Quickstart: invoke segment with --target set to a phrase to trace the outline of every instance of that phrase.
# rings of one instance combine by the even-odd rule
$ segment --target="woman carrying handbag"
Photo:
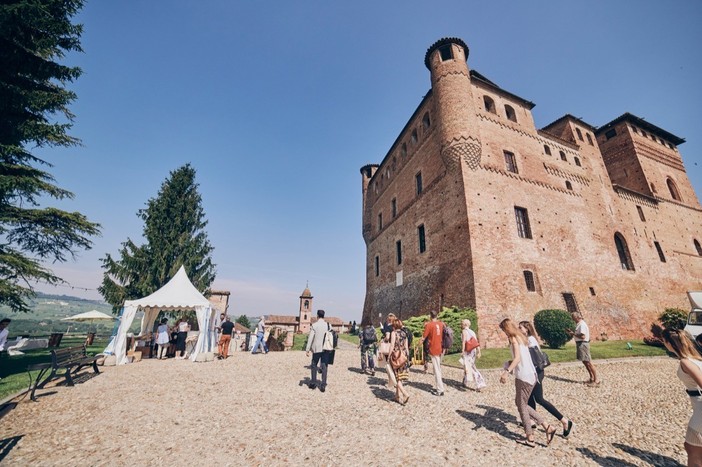
[[[380,343],[378,361],[384,360],[385,364],[385,369],[388,376],[388,388],[392,390],[396,389],[396,381],[394,373],[389,362],[389,355],[392,348],[390,345],[391,335],[393,331],[393,324],[396,318],[394,314],[390,313],[387,318],[387,322],[382,327],[383,341]]]
[[[390,343],[391,352],[388,361],[387,370],[394,375],[396,382],[396,394],[395,401],[404,406],[409,399],[409,396],[404,388],[403,383],[407,381],[409,376],[409,352],[407,335],[403,329],[403,323],[398,318],[393,323],[393,331],[391,332]]]
[[[470,329],[471,323],[467,318],[462,321],[462,340],[464,375],[463,384],[467,389],[469,386],[469,381],[473,381],[475,385],[474,391],[480,392],[482,388],[486,387],[486,383],[484,378],[478,370],[476,366],[476,359],[481,357],[480,346],[475,332]]]

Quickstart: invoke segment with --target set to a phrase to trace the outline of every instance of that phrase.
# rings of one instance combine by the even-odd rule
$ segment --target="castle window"
[[[427,128],[428,130],[431,125],[430,117],[428,113],[425,113],[422,122],[423,126],[426,131]]]
[[[505,105],[505,113],[508,120],[515,122],[517,122],[516,114],[514,108],[508,105]]]
[[[698,241],[699,240],[694,239],[693,243],[694,243],[695,248],[698,255],[698,256],[702,256],[702,247]]]
[[[532,232],[531,232],[527,209],[520,207],[514,206],[516,221],[518,232],[519,237],[532,239]]]
[[[589,287],[590,294],[593,296],[596,296],[595,289],[593,287]]]
[[[594,145],[593,142],[591,135],[588,133],[586,133],[587,140],[590,145]]]
[[[616,247],[622,269],[627,270],[634,270],[634,266],[628,249],[626,241],[622,235],[618,231],[614,237]]]
[[[488,96],[483,96],[484,104],[485,106],[485,110],[491,113],[496,114],[496,108],[493,99]]]
[[[548,145],[544,145],[544,150],[545,154],[550,156],[551,154],[551,150],[549,146]]]
[[[561,160],[566,161],[567,161],[567,158],[564,152],[563,151],[559,151],[560,157]]]
[[[638,134],[637,128],[633,126],[631,127],[634,133]]]
[[[304,307],[305,309],[309,309],[309,300],[305,300],[304,303]]]
[[[575,297],[573,293],[564,293],[566,292],[562,293],[562,294],[566,307],[567,311],[570,313],[574,313],[579,311],[577,303]]]
[[[452,49],[451,44],[447,44],[440,47],[439,50],[442,62],[443,61],[445,61],[453,59],[453,53]]]
[[[412,131],[411,136],[411,142],[414,144],[416,144],[418,140],[418,136],[417,131],[416,129]]]
[[[396,198],[393,198],[391,202],[392,213],[392,217],[395,218],[397,214],[397,202]]]
[[[641,221],[645,222],[646,221],[643,210],[642,210],[641,206],[639,206],[637,205],[636,207]]]
[[[518,172],[515,156],[512,152],[504,151],[504,155],[506,167],[506,169],[510,172],[517,174]]]
[[[581,130],[578,128],[576,128],[576,130],[577,136],[580,141],[584,141]]]
[[[660,242],[654,241],[654,245],[657,251],[660,261],[664,263],[666,262],[666,259],[663,251],[659,243]]]
[[[653,193],[657,193],[655,186],[652,182],[651,184],[651,189]]]
[[[674,149],[673,145],[670,143],[668,143],[668,147],[671,149]]]
[[[407,155],[407,147],[405,143],[403,143],[401,149],[401,155],[404,157],[408,156]]]
[[[416,187],[416,191],[417,195],[420,195],[423,191],[422,176],[421,172],[420,172],[415,175]]]
[[[423,224],[418,227],[418,232],[419,252],[423,254],[426,250],[425,228]]]
[[[397,264],[400,265],[402,264],[402,248],[401,241],[399,240],[397,241],[396,242],[396,254]]]
[[[579,158],[578,157],[574,157],[574,161],[576,165],[576,166],[581,167],[581,163]]]
[[[572,185],[570,181],[566,181],[565,183],[566,187],[568,190],[573,190]]]
[[[381,231],[383,228],[383,220],[382,213],[379,213],[378,216],[378,231]]]
[[[608,140],[616,136],[616,129],[612,128],[605,133],[605,138]],[[645,132],[644,135],[645,137]]]
[[[375,276],[378,277],[379,275],[379,256],[375,256]]]
[[[648,137],[647,133],[645,131],[641,130],[641,132],[642,136],[647,137]]]
[[[535,287],[535,283],[534,276],[533,272],[528,270],[524,270],[523,273],[526,286],[527,290],[531,292],[535,292],[536,288]]]
[[[659,140],[660,144],[664,145],[665,147],[665,143],[663,139],[659,137]]]
[[[675,184],[671,178],[667,178],[666,182],[672,198],[677,201],[681,201],[681,199],[679,193]]]

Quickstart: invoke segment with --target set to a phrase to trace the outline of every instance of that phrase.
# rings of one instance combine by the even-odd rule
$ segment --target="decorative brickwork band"
[[[461,158],[469,168],[475,171],[480,167],[481,155],[481,145],[471,142],[460,142],[444,148],[442,151],[442,158],[448,172],[457,172],[460,168]]]

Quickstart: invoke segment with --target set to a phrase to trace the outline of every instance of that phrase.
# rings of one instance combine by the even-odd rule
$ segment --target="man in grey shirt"
[[[327,373],[329,352],[325,352],[323,348],[324,342],[324,338],[329,329],[327,322],[323,319],[325,315],[324,310],[317,310],[318,320],[311,326],[306,347],[306,355],[308,358],[312,350],[311,371],[311,382],[308,388],[315,389],[318,385],[321,392],[325,392],[327,383]],[[318,369],[321,370],[321,382],[317,383],[317,377]]]
[[[265,330],[265,326],[264,317],[261,317],[258,323],[257,328],[257,339],[254,345],[251,353],[255,354],[260,345],[262,350],[258,352],[260,353],[262,352],[267,354],[269,350],[264,340]]]

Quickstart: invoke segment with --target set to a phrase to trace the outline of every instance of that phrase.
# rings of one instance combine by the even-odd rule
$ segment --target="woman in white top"
[[[158,359],[165,359],[170,339],[169,331],[167,323],[168,322],[167,318],[163,318],[160,323],[157,329],[156,343],[158,346]]]
[[[688,333],[683,330],[665,329],[661,337],[666,348],[677,356],[680,362],[677,372],[677,376],[684,384],[691,401],[693,413],[688,424],[684,446],[688,456],[688,466],[702,466],[702,388],[702,358],[696,349]]]
[[[570,434],[573,428],[573,421],[562,415],[559,410],[543,397],[543,391],[544,369],[536,367],[538,383],[534,388],[528,402],[529,406],[535,409],[537,403],[546,409],[552,415],[561,422],[563,429],[563,437],[567,438]],[[519,329],[528,337],[528,345],[530,349],[536,349],[537,352],[541,352],[537,339],[537,334],[531,322],[522,320],[519,324]]]
[[[475,332],[470,329],[471,323],[467,318],[462,321],[462,341],[464,373],[464,377],[463,384],[467,389],[469,381],[475,381],[475,391],[480,392],[482,388],[486,387],[486,383],[483,377],[476,367],[476,359],[481,357],[480,345],[469,352],[466,352],[466,344],[473,338],[477,340]]]
[[[505,384],[510,373],[514,372],[516,393],[515,400],[527,438],[520,442],[530,447],[536,447],[531,422],[533,420],[544,428],[546,435],[546,444],[550,445],[556,432],[555,428],[545,422],[543,418],[532,408],[527,403],[535,384],[538,384],[537,375],[528,348],[528,341],[526,336],[520,332],[516,324],[509,319],[504,319],[499,326],[509,339],[512,356],[512,360],[507,363],[499,381]]]

